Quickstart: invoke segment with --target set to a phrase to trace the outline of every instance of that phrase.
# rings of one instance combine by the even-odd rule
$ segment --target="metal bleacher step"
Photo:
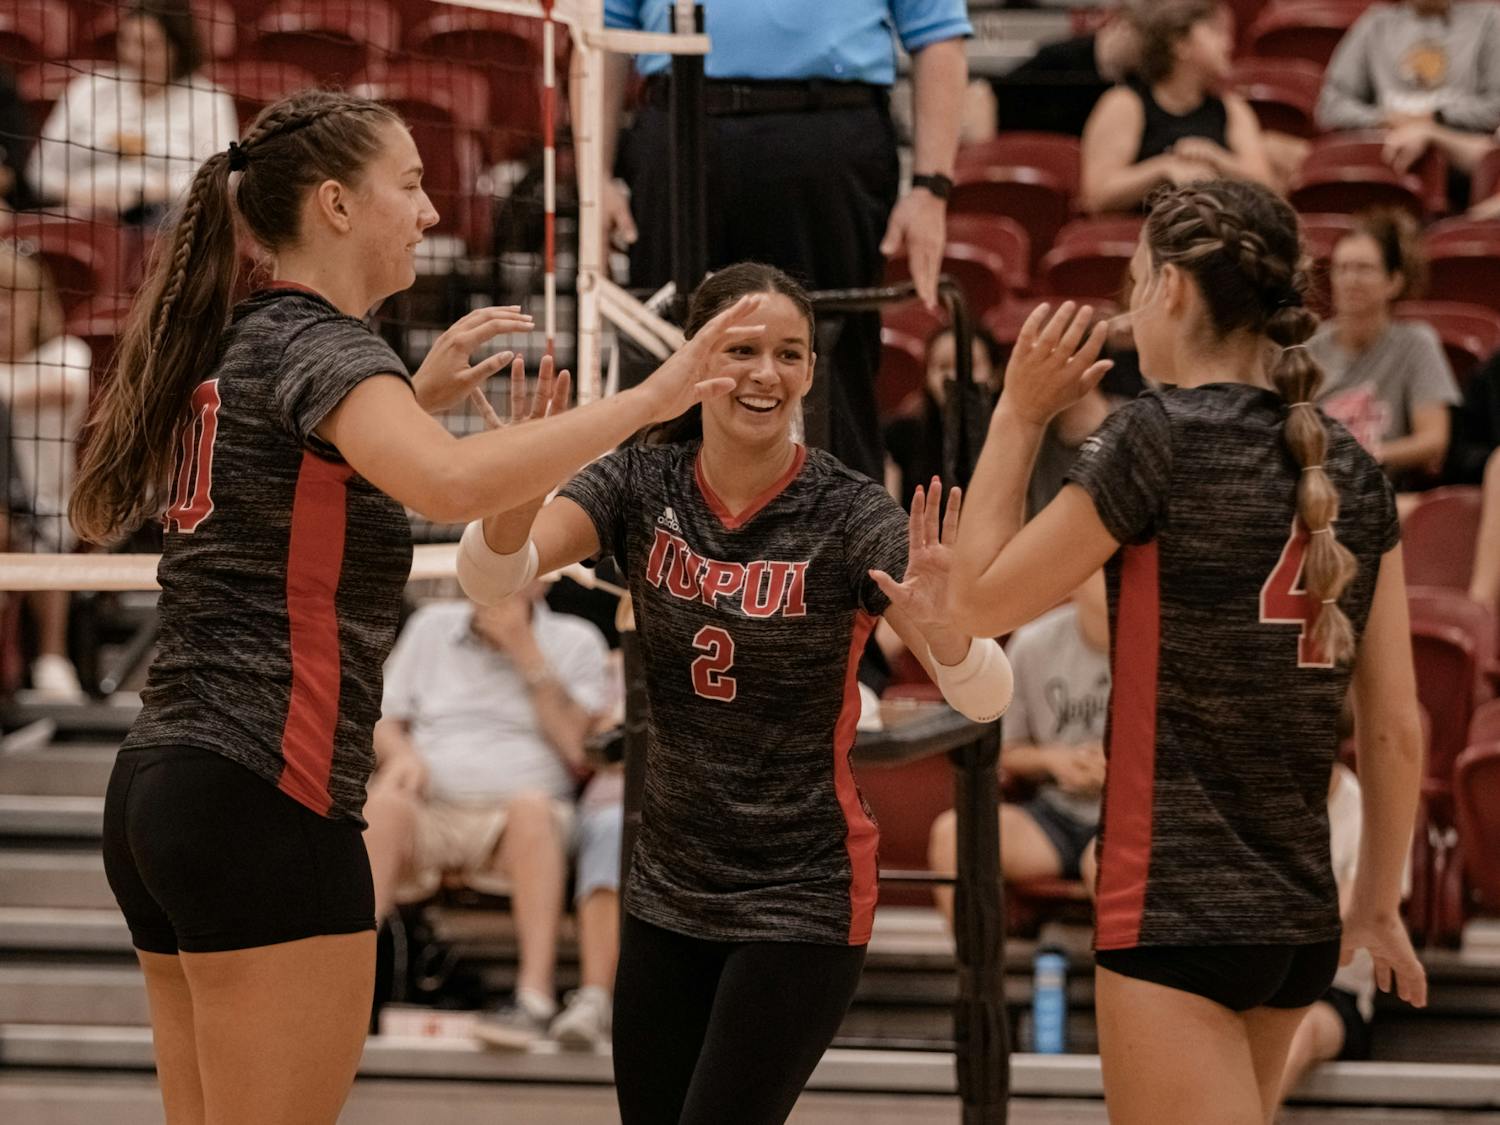
[[[64,963],[16,963],[0,965],[0,1024],[35,1024],[59,1026],[110,1025],[146,1027],[150,1021],[143,976],[135,964],[95,965]]]
[[[68,909],[37,907],[0,906],[0,950],[110,954],[129,953],[133,950],[128,929],[118,909]]]
[[[95,850],[74,851],[0,850],[0,905],[25,907],[109,909],[115,904],[106,878],[102,858]]]
[[[97,841],[102,833],[104,797],[98,796],[16,795],[0,793],[0,839],[15,837],[64,840]]]
[[[22,751],[0,753],[0,794],[9,795],[103,797],[117,750],[117,744],[63,744]]]

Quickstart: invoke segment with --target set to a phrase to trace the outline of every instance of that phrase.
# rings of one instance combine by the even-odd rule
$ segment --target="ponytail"
[[[210,371],[227,317],[238,269],[227,154],[218,153],[205,160],[170,225],[170,237],[154,251],[140,294],[133,305],[109,376],[84,436],[85,451],[70,503],[70,519],[81,539],[106,544],[128,534],[160,510],[176,453],[178,432],[192,388]]]
[[[1298,519],[1309,532],[1303,567],[1303,583],[1309,598],[1319,605],[1308,636],[1317,651],[1336,664],[1347,663],[1355,654],[1354,630],[1338,600],[1357,572],[1357,563],[1351,552],[1337,540],[1334,528],[1339,509],[1339,494],[1324,466],[1329,436],[1321,414],[1312,404],[1323,381],[1323,372],[1303,344],[1316,328],[1316,317],[1303,307],[1282,307],[1270,317],[1265,334],[1281,349],[1270,371],[1271,383],[1289,405],[1282,438],[1301,470],[1297,487]]]
[[[257,245],[272,254],[298,241],[304,200],[315,185],[327,180],[356,185],[384,143],[383,128],[403,125],[398,114],[376,101],[339,92],[309,89],[291,95],[263,109],[240,141],[204,161],[170,224],[170,238],[157,249],[130,314],[111,372],[85,432],[85,453],[70,505],[70,518],[80,538],[101,544],[120,539],[160,512],[166,501],[179,435],[193,387],[212,373],[238,273],[237,218]],[[231,198],[230,173],[239,175]]]

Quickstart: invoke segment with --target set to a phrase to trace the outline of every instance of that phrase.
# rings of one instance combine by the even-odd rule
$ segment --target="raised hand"
[[[1106,319],[1089,328],[1093,315],[1093,308],[1066,301],[1054,312],[1049,304],[1040,304],[1025,320],[1006,368],[1001,401],[1026,420],[1042,426],[1088,393],[1112,366],[1112,361],[1097,359],[1108,335],[1109,323]]]
[[[511,362],[510,417],[508,422],[496,413],[481,388],[476,387],[470,391],[470,398],[484,421],[487,429],[498,429],[560,414],[567,409],[571,386],[570,373],[566,370],[554,375],[555,365],[553,357],[549,355],[543,357],[539,366],[536,390],[528,405],[524,361],[518,356]]]
[[[962,505],[962,490],[955,487],[949,494],[946,515],[939,519],[942,496],[942,481],[935,476],[926,490],[919,486],[914,493],[908,524],[909,557],[904,579],[898,583],[885,571],[871,570],[871,576],[897,609],[903,612],[930,639],[949,628],[946,610],[949,577],[953,559],[953,544],[957,537]]]
[[[712,376],[716,359],[727,343],[752,337],[764,330],[764,324],[753,321],[764,306],[765,294],[749,294],[718,314],[669,358],[641,385],[640,390],[651,396],[653,420],[664,421],[679,416],[696,403],[733,392],[736,379]]]
[[[464,316],[438,337],[412,380],[419,404],[429,412],[441,411],[454,405],[515,358],[515,351],[501,351],[476,364],[470,365],[469,357],[483,344],[497,336],[530,330],[533,322],[531,316],[521,312],[519,306],[481,308]]]

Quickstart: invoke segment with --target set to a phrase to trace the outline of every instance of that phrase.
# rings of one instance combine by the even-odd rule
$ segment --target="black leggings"
[[[790,942],[723,942],[687,937],[625,915],[614,1000],[613,1049],[615,1080],[623,1125],[777,1125],[785,1121],[851,1003],[863,966],[866,947]]]

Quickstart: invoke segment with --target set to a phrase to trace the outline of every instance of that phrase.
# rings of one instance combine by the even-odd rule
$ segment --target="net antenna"
[[[694,0],[674,0],[674,31],[665,33],[611,29],[604,27],[604,0],[444,0],[452,5],[543,20],[544,327],[550,352],[556,329],[556,155],[555,114],[557,83],[554,49],[559,26],[571,36],[573,47],[572,123],[579,213],[577,299],[576,388],[580,405],[601,397],[603,332],[606,321],[661,360],[682,344],[683,334],[610,279],[607,268],[607,246],[601,202],[602,178],[608,174],[600,159],[605,96],[604,61],[607,54],[707,55],[710,43],[707,35],[694,31]]]

